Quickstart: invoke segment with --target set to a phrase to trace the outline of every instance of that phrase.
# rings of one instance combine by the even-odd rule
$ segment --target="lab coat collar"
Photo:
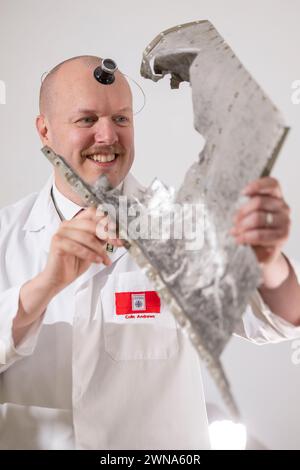
[[[54,174],[51,174],[45,185],[40,192],[23,227],[25,231],[37,232],[50,225],[54,225],[58,226],[60,220],[51,197],[51,189],[54,183]],[[137,181],[130,172],[124,179],[123,190],[123,194],[127,196],[140,195],[145,192],[145,188]]]
[[[54,180],[52,188],[52,194],[54,202],[56,209],[65,220],[70,220],[83,209],[84,209],[84,207],[75,203],[60,192],[57,187]]]
[[[51,196],[51,190],[54,180],[54,174],[51,174],[47,181],[45,185],[39,193],[36,200],[24,225],[22,230],[33,232],[38,232],[47,227],[51,224],[55,223],[59,224],[60,219],[56,210],[53,203]]]

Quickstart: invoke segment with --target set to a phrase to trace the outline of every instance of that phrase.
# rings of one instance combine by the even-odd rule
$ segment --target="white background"
[[[232,47],[245,65],[283,113],[292,130],[273,174],[280,179],[286,198],[292,209],[293,219],[292,235],[285,251],[291,256],[298,257],[299,224],[298,215],[300,207],[298,173],[299,168],[298,157],[300,146],[300,107],[291,103],[291,83],[300,77],[300,27],[300,0],[188,0],[115,1],[93,0],[56,0],[52,1],[24,0],[0,0],[0,79],[6,82],[6,105],[0,104],[0,149],[1,153],[0,192],[0,207],[10,203],[41,187],[52,169],[39,150],[41,146],[33,124],[38,110],[38,94],[41,75],[66,58],[83,54],[92,54],[115,59],[121,70],[139,82],[143,87],[147,96],[147,104],[144,110],[136,116],[136,160],[132,171],[146,185],[156,176],[167,183],[178,187],[188,166],[197,158],[201,140],[192,127],[192,110],[189,87],[183,86],[179,91],[170,91],[167,78],[157,85],[138,76],[143,48],[162,30],[178,24],[201,19],[209,19]],[[257,346],[233,337],[224,355],[226,368],[246,424],[251,434],[269,448],[300,448],[300,365],[291,364],[291,342],[274,345]],[[204,372],[207,401],[222,406],[215,389]],[[141,105],[141,96],[133,85],[137,106]]]

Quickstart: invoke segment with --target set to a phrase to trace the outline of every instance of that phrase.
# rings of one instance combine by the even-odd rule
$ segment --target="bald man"
[[[151,315],[123,315],[118,306],[121,298],[132,303],[137,292],[145,300],[153,288],[123,247],[120,240],[96,237],[97,223],[106,223],[104,215],[97,215],[95,209],[83,207],[81,200],[55,170],[43,189],[4,209],[0,213],[1,232],[0,247],[0,352],[1,370],[0,448],[9,449],[209,449],[208,429],[199,358],[166,306],[159,304]],[[113,85],[102,85],[93,78],[93,71],[101,59],[91,56],[71,58],[55,67],[44,79],[40,93],[40,114],[35,122],[42,143],[62,155],[85,181],[93,184],[101,174],[106,174],[112,186],[121,188],[124,195],[138,194],[144,190],[129,172],[134,158],[134,135],[131,91],[125,77],[118,71]],[[256,342],[276,341],[299,336],[300,312],[300,292],[296,271],[281,251],[289,232],[289,209],[283,198],[278,182],[270,177],[250,183],[245,190],[250,199],[237,214],[232,233],[237,242],[251,245],[262,265],[263,281],[252,300],[238,329],[238,333]],[[110,257],[106,250],[107,240],[117,247]]]

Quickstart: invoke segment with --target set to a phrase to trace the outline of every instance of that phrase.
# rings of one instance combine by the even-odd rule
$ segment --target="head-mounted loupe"
[[[114,83],[115,79],[115,73],[118,69],[115,61],[109,58],[103,59],[101,63],[100,57],[99,59],[100,65],[94,69],[93,76],[99,83],[107,85]],[[141,93],[143,102],[139,105],[135,104],[136,94],[133,94],[134,102],[133,107],[134,105],[134,110],[133,114],[135,115],[141,112],[144,107],[146,103],[146,97],[144,92],[141,86],[132,78],[122,72],[122,76],[123,75],[134,84],[138,88]],[[41,78],[41,84],[44,80],[51,71],[49,72],[44,72]]]
[[[103,59],[101,65],[97,67],[94,71],[94,76],[97,81],[102,84],[108,85],[113,83],[115,79],[114,75],[118,67],[117,66],[115,62],[111,59],[107,58],[108,59]]]

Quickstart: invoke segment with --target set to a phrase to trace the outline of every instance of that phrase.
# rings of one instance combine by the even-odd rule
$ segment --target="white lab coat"
[[[47,259],[51,238],[58,228],[60,221],[49,193],[53,182],[52,176],[39,194],[35,193],[0,211],[0,362],[6,362],[0,369],[0,449],[209,449],[208,429],[199,358],[189,341],[182,333],[171,313],[164,306],[160,315],[155,318],[141,318],[128,321],[122,316],[116,316],[114,309],[114,292],[151,291],[152,286],[123,247],[111,255],[113,263],[109,268],[95,263],[79,278],[55,297],[49,304],[43,317],[33,325],[26,338],[15,349],[11,335],[12,320],[17,311],[20,286],[43,270]],[[258,342],[274,341],[299,335],[299,330],[270,312],[256,293],[242,323],[238,326],[238,333]],[[130,173],[124,181],[124,194],[130,194],[140,187]]]

